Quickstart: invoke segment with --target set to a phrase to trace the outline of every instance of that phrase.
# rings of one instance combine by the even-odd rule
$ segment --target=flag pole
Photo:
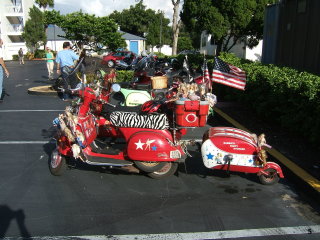
[[[206,83],[205,82],[205,51],[203,51],[203,58],[204,56],[203,65],[203,75],[202,84]]]

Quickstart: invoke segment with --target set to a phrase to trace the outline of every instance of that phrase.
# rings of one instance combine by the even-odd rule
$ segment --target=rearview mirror
[[[113,92],[119,92],[121,90],[121,86],[119,84],[115,83],[116,84],[113,84],[111,88]]]

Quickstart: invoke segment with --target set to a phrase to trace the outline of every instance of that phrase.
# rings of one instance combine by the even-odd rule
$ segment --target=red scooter
[[[90,111],[91,104],[95,101],[101,101],[106,103],[107,96],[101,98],[101,93],[97,94],[97,92],[87,86],[84,90],[79,91],[79,95],[83,98],[83,102],[76,108],[67,107],[65,113],[60,115],[55,122],[58,127],[57,140],[57,147],[52,153],[49,166],[50,170],[53,175],[61,175],[66,167],[66,158],[71,157],[82,161],[88,164],[93,165],[116,167],[127,169],[134,171],[141,171],[147,173],[150,177],[158,179],[174,174],[177,169],[178,163],[184,161],[186,155],[181,146],[180,140],[181,134],[175,129],[170,127],[169,118],[165,113],[150,114],[146,113],[159,110],[161,103],[152,104],[150,102],[142,106],[143,114],[138,114],[134,112],[125,112],[117,111],[111,112],[107,119],[101,116],[95,116]],[[111,144],[110,141],[104,141],[105,137],[109,137],[118,140]]]

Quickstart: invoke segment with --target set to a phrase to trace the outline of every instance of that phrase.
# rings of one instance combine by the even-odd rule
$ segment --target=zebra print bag
[[[169,123],[166,115],[164,114],[154,114],[140,115],[136,113],[128,112],[119,112],[115,111],[117,112],[112,112],[110,116],[110,121],[113,125],[118,127],[143,128],[156,129],[161,130],[168,129],[169,127]]]

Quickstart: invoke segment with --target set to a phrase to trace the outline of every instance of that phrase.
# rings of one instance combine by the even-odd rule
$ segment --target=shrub
[[[134,76],[134,72],[133,71],[119,70],[118,72],[117,70],[116,81],[119,82],[128,82],[132,80]]]
[[[45,50],[39,49],[37,49],[34,54],[34,58],[45,58]]]
[[[166,56],[164,53],[156,52],[153,53],[159,58],[165,58]]]
[[[304,72],[300,72],[294,69],[286,67],[281,67],[273,65],[266,65],[237,58],[229,54],[221,54],[221,59],[246,71],[247,75],[246,91],[241,91],[224,86],[223,98],[238,100],[243,102],[252,107],[257,114],[270,122],[275,123],[292,132],[305,137],[315,144],[320,144],[320,138],[319,134],[320,130],[320,77],[310,73]],[[218,90],[223,88],[214,83],[214,92],[220,97]]]
[[[18,61],[19,59],[18,55],[12,55],[12,60],[14,61]]]
[[[12,55],[12,60],[14,61],[18,61],[19,60],[19,56],[17,55]],[[25,55],[23,58],[24,60],[29,58]]]

